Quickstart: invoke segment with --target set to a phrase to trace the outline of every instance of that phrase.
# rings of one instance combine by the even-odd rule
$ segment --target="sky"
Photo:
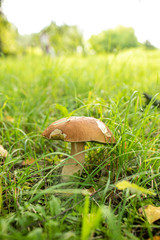
[[[58,25],[66,24],[71,25],[76,25],[80,28],[86,40],[93,34],[97,34],[104,30],[114,28],[119,25],[121,25],[134,28],[138,41],[143,42],[148,40],[155,46],[160,48],[160,0],[4,0],[2,7],[4,13],[9,21],[13,23],[17,27],[20,34],[27,34],[39,32],[53,21]]]

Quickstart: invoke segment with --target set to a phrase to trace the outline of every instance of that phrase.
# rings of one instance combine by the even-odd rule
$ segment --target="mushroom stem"
[[[72,158],[68,159],[65,163],[66,164],[62,169],[62,175],[72,175],[77,172],[80,171],[81,174],[83,168],[82,167],[79,163],[83,164],[85,160],[85,154],[84,149],[85,143],[83,142],[71,142],[71,154],[77,161],[77,162]],[[82,153],[79,153],[80,152]]]

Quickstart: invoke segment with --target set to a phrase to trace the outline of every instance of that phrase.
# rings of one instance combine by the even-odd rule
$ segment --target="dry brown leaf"
[[[86,195],[91,195],[89,196],[94,195],[95,192],[96,194],[96,190],[92,187],[88,188],[90,189],[85,189],[83,193],[81,194]]]
[[[5,157],[6,158],[8,154],[8,151],[5,149],[4,148],[1,144],[0,147],[0,157]]]
[[[23,166],[28,165],[30,165],[34,163],[35,161],[35,159],[33,158],[29,158],[31,159],[27,159],[22,162],[22,164]]]
[[[160,236],[155,236],[154,235],[153,240],[160,240]],[[151,238],[147,239],[150,240],[151,240]]]
[[[88,189],[87,190],[89,194],[89,195],[93,195],[96,191],[93,187],[91,187]]]
[[[150,205],[146,206],[145,206],[143,211],[142,207],[141,209],[140,207],[139,212],[143,214],[144,215],[146,215],[146,217],[149,223],[151,224],[156,221],[160,219],[160,207],[157,207]]]
[[[10,116],[6,116],[5,119],[7,121],[13,123],[14,122],[14,118]]]

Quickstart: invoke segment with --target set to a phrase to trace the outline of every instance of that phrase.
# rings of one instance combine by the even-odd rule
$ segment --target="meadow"
[[[153,106],[154,99],[160,99],[160,50],[148,51],[141,49],[123,51],[115,54],[86,56],[56,57],[29,55],[14,57],[0,57],[0,143],[8,152],[7,158],[1,156],[0,173],[0,239],[5,240],[32,240],[55,239],[59,240],[78,239],[84,240],[91,239],[109,239],[113,240],[130,239],[155,239],[152,237],[160,235],[160,224],[159,219],[150,224],[145,214],[140,213],[139,209],[149,205],[160,207],[160,109]],[[116,139],[116,145],[106,145],[90,142],[86,143],[86,163],[81,176],[75,174],[68,183],[61,180],[61,169],[70,153],[70,144],[62,141],[55,141],[44,139],[41,134],[46,127],[54,121],[68,116],[88,116],[97,118],[104,122],[112,132]],[[128,188],[120,190],[115,185],[123,179],[155,194],[148,194],[142,191],[132,191]],[[156,97],[147,105],[143,95],[144,91]]]

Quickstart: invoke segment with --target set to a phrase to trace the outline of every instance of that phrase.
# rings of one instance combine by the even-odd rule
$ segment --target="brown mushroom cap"
[[[58,140],[63,140],[69,142],[80,142],[93,141],[103,143],[114,143],[116,142],[114,137],[112,133],[109,129],[104,123],[97,119],[92,117],[70,117],[68,118],[63,118],[59,120],[52,123],[42,134],[45,137],[49,139]]]

